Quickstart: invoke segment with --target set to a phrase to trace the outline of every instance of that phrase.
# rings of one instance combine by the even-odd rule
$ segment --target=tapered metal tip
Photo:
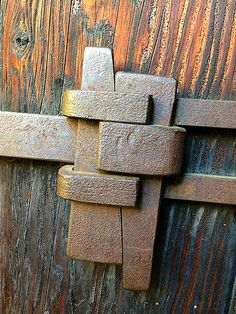
[[[81,89],[84,90],[109,91],[114,91],[114,75],[113,60],[112,53],[111,49],[107,48],[87,47],[84,52],[83,74],[82,81]]]

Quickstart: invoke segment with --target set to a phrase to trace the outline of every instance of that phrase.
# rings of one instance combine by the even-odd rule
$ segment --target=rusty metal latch
[[[78,134],[74,168],[66,166],[60,170],[58,184],[58,195],[73,201],[71,211],[67,254],[71,257],[83,260],[90,260],[98,262],[123,264],[123,277],[124,287],[136,290],[148,289],[150,282],[150,277],[158,211],[162,190],[162,177],[180,173],[181,169],[185,130],[183,128],[170,126],[175,95],[176,84],[175,79],[136,74],[120,73],[114,75],[112,55],[110,49],[88,48],[85,50],[82,85],[82,91],[66,91],[62,111],[64,115],[78,119]],[[138,191],[140,179],[136,177],[117,175],[112,173],[142,175],[142,185]],[[140,125],[149,123],[153,125]]]
[[[236,102],[214,101],[183,99],[176,100],[176,83],[175,79],[147,75],[122,72],[114,73],[111,49],[104,48],[86,48],[84,56],[83,76],[81,90],[65,90],[62,111],[63,116],[50,116],[0,112],[0,156],[26,158],[57,161],[69,164],[59,169],[57,191],[59,196],[72,201],[71,206],[67,252],[70,258],[106,263],[123,264],[123,284],[125,288],[133,290],[147,290],[150,285],[153,252],[159,208],[162,198],[229,204],[236,204],[236,178],[205,175],[201,174],[181,174],[184,143],[186,130],[182,127],[194,126],[226,128],[236,128]]]

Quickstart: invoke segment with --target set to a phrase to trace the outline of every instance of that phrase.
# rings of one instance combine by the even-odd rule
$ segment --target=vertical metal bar
[[[123,277],[124,287],[131,290],[144,290],[148,289],[150,285],[152,265],[153,253],[157,222],[159,205],[162,194],[162,186],[163,182],[161,178],[144,178],[142,182],[142,193],[140,203],[140,209],[135,211],[133,208],[122,207],[122,214],[123,244]],[[173,107],[175,95],[176,81],[170,78],[161,78],[155,76],[118,72],[116,75],[116,90],[120,92],[125,92],[144,93],[153,95],[153,124],[171,125]]]
[[[107,263],[114,263],[118,264],[122,263],[122,245],[121,222],[121,214],[120,207],[114,206],[92,204],[72,202],[71,208],[67,254],[72,258]],[[114,91],[114,76],[112,55],[110,49],[104,48],[86,48],[84,56],[83,77],[81,89],[85,90],[106,91]],[[96,168],[98,148],[98,139],[99,123],[94,121],[89,121],[78,119],[78,132],[77,149],[75,159],[75,170],[90,172],[94,173],[98,172]]]

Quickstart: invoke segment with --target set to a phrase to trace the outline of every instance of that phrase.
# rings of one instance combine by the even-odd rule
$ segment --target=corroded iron
[[[57,194],[62,198],[79,202],[85,202],[89,203],[113,205],[124,206],[135,206],[137,202],[139,186],[139,178],[135,177],[122,176],[105,174],[98,174],[75,171],[73,166],[64,166],[59,171],[57,186]]]
[[[188,126],[222,128],[236,129],[236,101],[209,100],[197,99],[185,99],[181,98],[177,100],[175,120],[175,125]]]
[[[65,117],[44,115],[7,112],[0,112],[0,156],[32,159],[47,160],[61,162],[73,163],[75,155],[76,140],[77,134],[77,121],[74,119],[69,119]]]
[[[132,208],[122,208],[123,242],[123,282],[125,288],[133,290],[144,290],[148,289],[150,285],[153,254],[159,207],[162,195],[163,183],[161,177],[152,179],[144,177],[142,181],[142,191],[139,211],[133,211]],[[133,74],[120,72],[116,74],[116,90],[124,92],[147,93],[153,96],[153,116],[152,123],[156,124],[169,126],[172,118],[176,86],[176,80],[169,78],[162,78],[155,76],[139,74]],[[142,162],[145,164],[147,158],[143,157]]]
[[[69,230],[67,250],[68,256],[79,259],[107,263],[111,263],[122,264],[122,241],[121,218],[120,207],[114,206],[103,205],[82,203],[73,201],[71,207]],[[106,91],[114,91],[114,78],[112,54],[110,49],[104,48],[86,48],[84,56],[83,74],[81,90]],[[98,138],[99,126],[98,122],[78,119],[78,128],[77,149],[75,155],[75,160],[74,167],[75,171],[99,173],[96,168],[98,149]]]
[[[152,122],[154,124],[165,125],[169,125],[173,117],[173,113],[174,101],[176,89],[176,82],[173,78],[167,77],[160,77],[152,75],[139,74],[123,72],[116,72],[116,91],[128,93],[145,93],[152,96],[153,105]]]
[[[145,126],[129,124],[124,124],[108,122],[100,122],[100,134],[98,164],[98,168],[102,170],[114,172],[159,176],[174,175],[180,173],[182,164],[182,159],[185,133],[185,129],[176,127],[152,126]]]
[[[231,177],[211,175],[195,174],[185,174],[178,179],[173,179],[167,183],[164,195],[164,197],[170,199],[185,200],[201,202],[219,203],[221,204],[236,205],[236,177]]]
[[[149,111],[149,95],[144,95],[114,92],[94,91],[66,90],[64,94],[64,100],[62,110],[63,115],[71,117],[106,121],[110,121],[134,123],[145,124],[147,122]]]
[[[74,118],[0,112],[0,156],[37,159],[74,163],[74,166],[65,166],[59,170],[58,185],[58,195],[72,200],[71,209],[67,253],[71,258],[109,263],[123,264],[123,280],[125,289],[144,290],[149,289],[151,273],[153,253],[158,214],[161,198],[236,205],[236,178],[196,174],[184,174],[177,178],[167,179],[164,186],[161,176],[178,174],[181,169],[184,130],[177,127],[170,127],[172,121],[178,126],[211,127],[236,129],[236,102],[183,99],[179,99],[174,106],[176,83],[172,78],[164,78],[148,75],[117,72],[115,82],[111,50],[104,48],[87,48],[85,52],[82,87],[83,91],[66,91],[64,99],[63,113]],[[138,192],[139,178],[123,176],[123,173],[141,174],[141,188]],[[106,171],[121,173],[120,175],[99,172],[99,168]],[[154,124],[150,126],[138,125],[149,123]]]
[[[77,119],[60,116],[41,115],[35,114],[8,112],[0,112],[0,156],[34,159],[41,160],[48,160],[60,162],[74,163],[74,158],[76,147],[77,123]],[[194,99],[178,99],[176,105],[176,114],[173,118],[173,123],[179,126],[202,127],[236,129],[236,102],[232,101],[217,101]]]

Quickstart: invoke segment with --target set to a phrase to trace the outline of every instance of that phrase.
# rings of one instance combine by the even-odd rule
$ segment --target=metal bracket
[[[162,78],[155,76],[124,73],[117,73],[114,80],[113,64],[111,51],[107,49],[86,48],[85,52],[82,85],[82,91],[66,91],[63,104],[62,113],[70,117],[78,118],[78,134],[74,173],[63,168],[60,172],[58,183],[58,195],[78,202],[72,204],[67,254],[73,258],[101,262],[123,264],[123,280],[125,288],[136,290],[144,290],[149,288],[158,211],[162,190],[162,176],[179,174],[181,169],[185,130],[179,127],[170,127],[176,87],[176,80],[169,78]],[[142,187],[139,192],[139,200],[137,190],[138,178],[103,174],[97,172],[105,171],[138,175],[142,175]],[[96,69],[97,80],[91,73],[91,69]],[[140,125],[146,124],[151,120],[153,125]],[[94,91],[83,91],[88,88]],[[89,206],[88,203],[97,203]],[[146,176],[159,176],[153,178]],[[114,207],[108,205],[119,205]],[[106,81],[105,85],[100,84]]]
[[[59,169],[57,195],[72,201],[71,207],[67,253],[71,258],[108,263],[123,264],[123,280],[125,288],[133,290],[144,290],[149,289],[151,274],[153,251],[159,207],[162,198],[229,204],[236,204],[236,178],[205,175],[188,174],[163,181],[163,177],[175,176],[181,173],[185,131],[182,126],[196,126],[226,128],[236,128],[236,102],[214,101],[180,99],[175,102],[176,81],[171,78],[121,72],[114,74],[112,55],[111,50],[104,48],[86,48],[84,58],[83,77],[81,90],[65,91],[62,112],[65,117],[0,112],[0,155],[4,156],[58,161],[73,164]],[[171,126],[172,120],[175,126]]]

